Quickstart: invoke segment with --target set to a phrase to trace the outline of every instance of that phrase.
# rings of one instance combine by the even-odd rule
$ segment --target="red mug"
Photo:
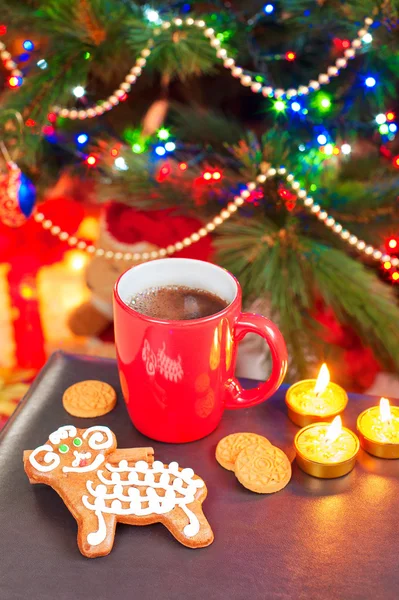
[[[268,319],[260,315],[241,312],[242,302],[241,288],[235,277],[221,267],[204,261],[181,258],[166,258],[134,266],[119,277],[114,289],[114,319],[117,356],[122,390],[131,420],[141,433],[158,441],[180,443],[197,440],[209,434],[218,426],[225,408],[232,409],[249,407],[268,399],[279,388],[287,369],[287,352],[284,340],[278,328]],[[131,297],[149,288],[168,285],[180,285],[212,292],[229,303],[225,309],[206,317],[189,320],[162,320],[141,314],[128,305]],[[238,343],[248,333],[256,333],[265,339],[271,351],[274,366],[269,379],[255,388],[244,390],[234,375]]]

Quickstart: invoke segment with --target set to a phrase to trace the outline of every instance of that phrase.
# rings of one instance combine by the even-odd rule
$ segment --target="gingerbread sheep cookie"
[[[162,522],[179,542],[190,548],[200,548],[211,544],[214,538],[212,530],[202,510],[202,502],[206,499],[207,489],[204,481],[189,468],[181,468],[176,461],[166,465],[159,461],[154,461],[154,453],[152,448],[117,449],[117,443],[114,433],[106,426],[96,426],[85,429],[79,429],[67,424],[51,434],[47,442],[33,450],[24,452],[24,467],[31,483],[42,483],[50,486],[59,494],[78,523],[78,546],[83,555],[90,558],[107,555],[113,548],[117,522],[134,525],[143,525]]]

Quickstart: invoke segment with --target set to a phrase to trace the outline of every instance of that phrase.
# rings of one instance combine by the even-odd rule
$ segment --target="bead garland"
[[[328,67],[326,73],[320,73],[316,79],[309,81],[308,85],[304,85],[286,90],[262,84],[253,80],[251,76],[245,73],[243,68],[237,66],[234,59],[228,56],[227,51],[221,47],[221,41],[216,37],[214,29],[207,28],[204,20],[189,17],[185,19],[176,18],[171,21],[163,21],[161,27],[154,30],[154,36],[158,36],[162,30],[167,30],[173,25],[179,27],[183,25],[196,27],[203,31],[204,36],[209,39],[210,45],[215,49],[217,57],[222,60],[225,68],[231,71],[232,76],[239,79],[241,84],[245,87],[249,87],[253,93],[261,93],[266,97],[280,98],[284,96],[290,98],[300,95],[306,95],[329,83],[331,77],[339,75],[339,70],[347,67],[348,59],[353,59],[357,51],[362,45],[362,39],[374,21],[368,17],[364,20],[364,27],[357,32],[357,37],[351,43],[351,48],[345,49],[343,57],[336,59],[335,64]],[[154,45],[154,41],[150,39],[146,47],[142,50],[133,67],[118,88],[103,102],[87,109],[70,109],[53,105],[51,111],[64,118],[84,120],[88,118],[93,118],[101,115],[115,107],[130,91],[132,86],[141,74]]]
[[[0,41],[0,57],[3,62],[4,66],[10,73],[10,78],[13,77],[18,78],[22,84],[23,74],[18,68],[17,64],[12,60],[12,55],[8,52],[4,43]],[[16,85],[12,87],[17,87],[17,85]]]
[[[78,119],[83,120],[97,117],[112,109],[119,104],[122,99],[129,94],[132,86],[140,76],[142,72],[142,68],[146,65],[147,59],[151,54],[154,43],[150,38],[145,48],[141,50],[140,55],[136,60],[135,64],[130,70],[124,80],[114,92],[103,102],[87,109],[69,109],[65,107],[53,106],[51,111],[63,118],[68,118],[72,120]]]
[[[399,265],[399,258],[384,253],[359,238],[346,229],[310,197],[305,189],[301,189],[300,183],[296,181],[294,175],[287,172],[286,168],[282,166],[277,169],[271,167],[264,173],[257,174],[256,181],[247,183],[244,189],[216,216],[205,225],[184,239],[161,249],[150,252],[137,253],[107,251],[101,248],[97,248],[93,245],[88,245],[84,240],[80,240],[66,232],[56,225],[41,212],[35,212],[34,217],[35,221],[41,224],[44,229],[49,230],[52,235],[56,236],[62,241],[66,242],[71,246],[108,259],[132,261],[144,261],[172,255],[176,252],[199,241],[225,222],[245,203],[259,184],[264,184],[267,179],[279,175],[283,175],[298,199],[302,201],[306,209],[350,246],[366,256],[382,263],[389,262],[395,267]]]

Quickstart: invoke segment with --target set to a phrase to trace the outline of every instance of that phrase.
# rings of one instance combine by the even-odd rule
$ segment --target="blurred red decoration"
[[[296,55],[295,52],[291,51],[288,51],[285,55],[286,60],[289,61],[294,61],[296,59]]]
[[[115,157],[118,155],[118,150],[117,148],[113,148],[111,151],[111,155]]]
[[[86,163],[91,167],[95,166],[97,163],[98,162],[96,157],[93,155],[89,155],[86,159]]]
[[[337,50],[342,50],[346,49],[350,47],[350,41],[345,39],[343,40],[339,38],[334,38],[333,41],[334,45]]]
[[[7,28],[5,24],[0,24],[0,34],[1,36],[6,34],[7,32]]]
[[[31,118],[28,118],[25,123],[26,126],[29,127],[34,127],[36,125],[36,121]]]
[[[160,182],[164,181],[171,172],[171,168],[170,168],[169,164],[165,163],[161,168],[158,175],[157,180]]]
[[[45,136],[50,136],[54,135],[55,131],[54,127],[50,125],[45,125],[47,126],[43,126],[42,131]]]
[[[50,122],[51,123],[55,123],[57,119],[57,115],[54,113],[48,113],[47,117]]]

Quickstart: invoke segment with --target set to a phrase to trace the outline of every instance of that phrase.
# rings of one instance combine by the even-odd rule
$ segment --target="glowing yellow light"
[[[380,400],[380,417],[382,422],[390,422],[392,417],[389,400],[386,398],[382,397]]]
[[[80,238],[81,237],[91,240],[96,240],[98,236],[99,232],[99,223],[97,219],[93,216],[89,216],[84,218],[80,224],[79,228],[76,235]]]
[[[342,432],[342,421],[340,416],[338,416],[334,418],[332,422],[329,426],[326,433],[325,439],[329,442],[331,443],[335,441],[339,437]]]
[[[319,395],[323,393],[327,387],[330,381],[330,374],[327,366],[326,363],[323,363],[320,369],[316,382],[314,390],[315,395]]]
[[[30,300],[35,296],[35,292],[33,288],[28,284],[24,283],[22,283],[20,287],[20,296],[26,300]]]
[[[74,271],[81,271],[86,266],[88,259],[88,255],[78,250],[73,250],[68,252],[67,252],[65,257],[66,263],[69,268]]]

